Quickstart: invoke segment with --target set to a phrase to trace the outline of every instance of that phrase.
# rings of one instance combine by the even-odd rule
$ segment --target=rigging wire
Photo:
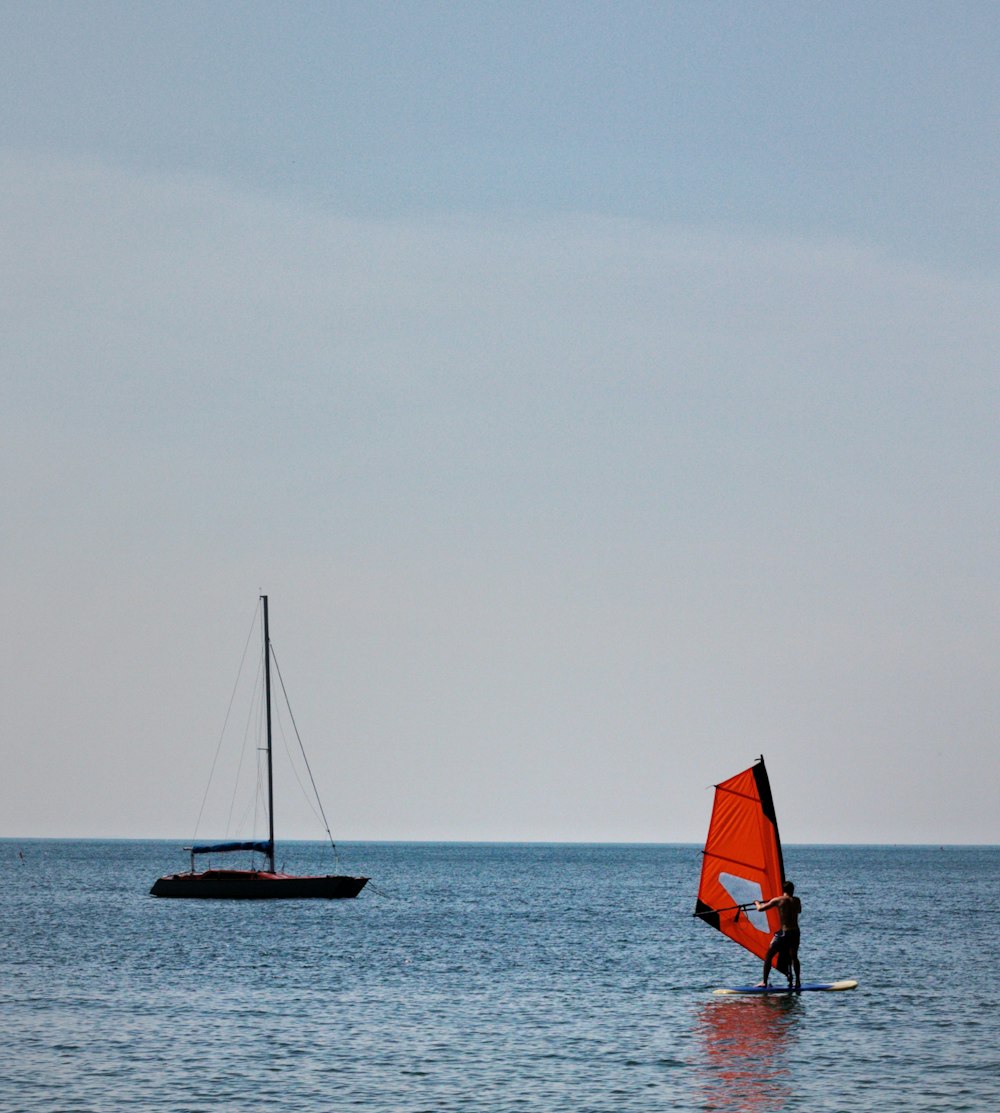
[[[288,742],[281,710],[282,705],[280,701],[275,701],[272,710],[290,768],[304,798],[317,821],[323,822],[315,802],[307,791],[302,781],[299,770]]]
[[[254,737],[259,738],[261,729],[260,723],[262,714],[261,707],[262,702],[259,695],[260,679],[263,666],[261,663],[258,667],[254,690],[255,694],[249,707],[243,734],[243,742],[241,748],[226,825],[227,834],[233,832],[233,812],[236,805],[243,765],[246,757],[248,738]],[[250,833],[256,832],[256,811]],[[256,733],[254,734],[252,719],[257,715]],[[247,819],[245,814],[241,823]],[[258,783],[260,774],[258,769]]]
[[[243,650],[227,709],[225,719],[220,734],[195,826],[194,841],[196,841],[208,796],[211,786],[226,730],[245,662],[249,645],[257,623],[257,612],[261,608],[258,602]]]
[[[324,826],[336,859],[337,859],[337,850],[312,772],[297,726],[284,683],[279,664],[272,644],[271,652],[279,682],[292,725],[312,787]]]

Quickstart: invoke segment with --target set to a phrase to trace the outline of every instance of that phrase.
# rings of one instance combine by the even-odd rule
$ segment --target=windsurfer
[[[779,912],[780,929],[773,937],[763,961],[763,980],[759,983],[760,987],[767,987],[772,961],[776,956],[782,956],[787,964],[786,970],[790,986],[794,983],[795,988],[801,988],[801,975],[798,954],[800,936],[798,919],[801,912],[801,900],[794,896],[795,885],[789,881],[784,881],[782,894],[765,902],[756,899],[754,904],[757,911],[764,911],[775,907]]]

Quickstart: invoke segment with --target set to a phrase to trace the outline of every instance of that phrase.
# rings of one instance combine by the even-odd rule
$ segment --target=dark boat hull
[[[367,882],[368,878],[332,875],[322,876],[297,876],[251,870],[207,870],[200,873],[180,873],[159,878],[150,889],[151,896],[196,899],[332,899],[356,897]]]

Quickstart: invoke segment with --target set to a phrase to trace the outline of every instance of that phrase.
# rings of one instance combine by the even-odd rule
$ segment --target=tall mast
[[[268,615],[268,597],[262,594],[263,634],[266,715],[266,740],[268,795],[268,814],[269,826],[268,853],[270,872],[275,872],[274,814],[273,799],[272,738],[270,668],[270,649]]]

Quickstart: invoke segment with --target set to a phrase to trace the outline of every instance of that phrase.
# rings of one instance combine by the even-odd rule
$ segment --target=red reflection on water
[[[702,1100],[701,1108],[706,1111],[738,1110],[742,1113],[776,1113],[786,1107],[794,1092],[788,1061],[788,1053],[794,1039],[799,1002],[797,998],[784,996],[721,999],[708,1003],[700,1010],[696,1028],[701,1050],[699,1087]]]

